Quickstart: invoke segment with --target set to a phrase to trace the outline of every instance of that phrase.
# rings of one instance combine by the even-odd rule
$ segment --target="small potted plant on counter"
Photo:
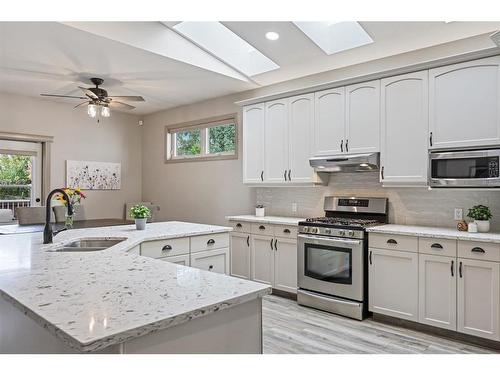
[[[470,209],[467,216],[472,219],[473,219],[475,224],[477,224],[477,228],[478,232],[488,232],[490,229],[490,220],[492,216],[490,209],[486,206],[482,205],[476,205]]]
[[[130,215],[135,221],[137,231],[138,230],[145,230],[146,226],[146,223],[147,219],[151,217],[151,212],[149,208],[143,205],[136,205],[130,208]]]

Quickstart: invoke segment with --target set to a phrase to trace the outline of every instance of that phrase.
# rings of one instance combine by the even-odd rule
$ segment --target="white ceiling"
[[[80,95],[77,85],[90,85],[88,78],[96,76],[105,80],[103,87],[112,95],[142,95],[147,102],[134,104],[138,107],[131,113],[144,114],[288,80],[320,72],[334,69],[490,32],[500,29],[500,22],[359,22],[375,42],[374,43],[338,53],[327,55],[291,22],[223,22],[223,24],[279,65],[279,69],[248,78],[222,61],[184,38],[171,29],[175,22],[100,22],[66,23],[0,22],[0,91],[39,97],[39,93],[53,93],[69,95]],[[264,36],[267,31],[277,31],[281,37],[275,41],[269,41]],[[44,98],[50,100],[79,104],[79,100]]]

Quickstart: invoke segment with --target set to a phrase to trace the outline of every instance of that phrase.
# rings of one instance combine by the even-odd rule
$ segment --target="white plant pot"
[[[255,216],[258,217],[264,217],[265,215],[265,208],[255,208]]]
[[[477,224],[478,232],[489,232],[490,228],[490,221],[488,220],[475,220],[474,222]]]
[[[140,219],[135,219],[136,229],[139,230],[145,230],[146,228],[146,226],[147,218],[144,218]]]

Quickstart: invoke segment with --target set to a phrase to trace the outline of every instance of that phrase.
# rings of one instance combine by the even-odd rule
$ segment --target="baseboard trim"
[[[273,288],[272,290],[272,294],[274,295],[296,301],[297,299],[297,295],[298,294],[289,292],[278,290]]]
[[[377,322],[389,324],[426,333],[460,342],[463,343],[470,344],[495,350],[500,353],[500,342],[474,336],[441,328],[435,327],[420,323],[383,315],[384,314],[373,313],[372,319]]]

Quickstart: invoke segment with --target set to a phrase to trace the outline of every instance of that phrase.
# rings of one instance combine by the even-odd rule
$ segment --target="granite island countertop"
[[[145,231],[136,231],[133,225],[70,230],[57,235],[52,245],[42,245],[42,233],[0,236],[0,295],[65,342],[71,347],[83,352],[93,352],[150,333],[177,325],[201,316],[261,297],[270,293],[270,288],[266,285],[141,256],[127,251],[146,241],[228,232],[233,229],[226,227],[179,222],[149,223]],[[61,252],[55,251],[69,241],[87,238],[126,238],[122,242],[105,250],[92,252]]]
[[[371,233],[379,233],[397,235],[404,235],[425,237],[475,241],[479,241],[495,243],[500,243],[500,233],[495,233],[491,232],[485,233],[472,233],[456,230],[458,229],[453,228],[418,226],[410,225],[386,224],[372,227],[365,229]]]

